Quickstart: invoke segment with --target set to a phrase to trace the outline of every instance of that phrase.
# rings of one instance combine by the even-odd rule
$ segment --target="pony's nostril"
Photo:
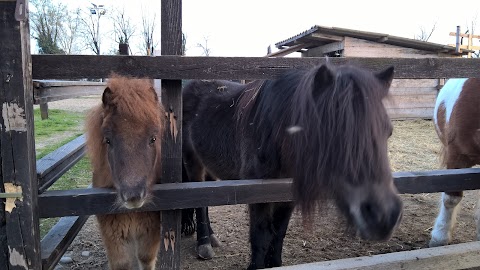
[[[376,207],[370,202],[363,202],[360,209],[364,220],[368,223],[370,224],[379,222],[380,216],[377,212]]]

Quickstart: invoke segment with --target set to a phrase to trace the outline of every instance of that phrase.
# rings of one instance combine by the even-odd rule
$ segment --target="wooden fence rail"
[[[306,58],[279,58],[257,57],[194,57],[160,56],[153,57],[147,56],[103,56],[75,55],[32,55],[32,73],[33,79],[69,79],[92,78],[106,78],[113,72],[120,74],[161,79],[266,79],[275,77],[288,69],[295,68],[309,67],[327,62],[334,64],[355,64],[371,70],[380,70],[390,66],[395,66],[395,78],[414,79],[480,77],[480,58],[467,59],[463,58],[327,58],[310,57]]]
[[[139,210],[145,211],[179,209],[212,206],[257,203],[288,201],[292,201],[291,187],[292,179],[269,179],[267,180],[230,180],[206,182],[178,183],[161,184],[154,187],[152,203]],[[115,208],[116,193],[113,189],[97,188],[49,191],[39,195],[39,217],[70,216],[115,213],[121,213],[129,210],[121,208]],[[411,194],[480,189],[480,167],[479,168],[465,169],[394,173],[395,184],[400,193]]]

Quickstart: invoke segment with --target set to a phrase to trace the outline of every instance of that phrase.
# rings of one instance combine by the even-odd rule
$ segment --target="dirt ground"
[[[303,228],[300,216],[296,212],[290,223],[285,240],[283,252],[283,259],[284,265],[290,265],[352,257],[362,256],[426,248],[428,243],[430,231],[438,210],[439,193],[433,194],[402,195],[404,206],[404,214],[402,222],[390,241],[379,243],[366,242],[345,233],[342,218],[338,217],[334,207],[329,207],[321,213],[317,214],[313,228],[309,231]],[[248,226],[248,217],[245,205],[213,207],[209,210],[213,228],[223,246],[215,249],[216,255],[212,260],[204,261],[197,259],[195,251],[195,237],[182,238],[181,245],[182,269],[245,269],[249,259]],[[439,144],[431,121],[418,120],[416,121],[394,121],[394,134],[389,142],[389,148],[391,164],[394,171],[414,171],[439,169],[439,162],[438,158]],[[94,218],[90,218],[69,249],[66,254],[73,259],[72,263],[59,265],[58,269],[108,269],[104,250],[98,232]],[[473,212],[476,202],[477,191],[467,191],[461,204],[462,208],[459,214],[453,243],[458,243],[474,241],[475,227],[473,219]],[[84,251],[89,251],[88,256],[81,256]]]

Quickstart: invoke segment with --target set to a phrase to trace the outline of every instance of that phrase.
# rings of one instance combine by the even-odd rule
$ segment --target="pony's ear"
[[[327,65],[323,64],[317,68],[314,80],[316,85],[328,85],[333,82],[334,75]]]
[[[109,107],[107,106],[112,105],[113,94],[110,88],[108,87],[106,87],[103,93],[102,98],[102,102],[104,107]]]
[[[376,73],[375,75],[387,88],[387,90],[390,86],[394,76],[394,68],[392,65],[384,70]]]
[[[322,65],[318,67],[315,71],[313,87],[314,87],[314,92],[317,92],[316,94],[318,94],[318,89],[323,89],[328,86],[332,84],[334,80],[334,76],[332,71],[327,65],[323,64]],[[314,94],[315,97],[315,93]]]

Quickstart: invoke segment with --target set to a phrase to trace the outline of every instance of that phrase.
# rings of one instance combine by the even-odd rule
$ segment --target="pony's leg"
[[[208,207],[201,207],[195,209],[196,213],[197,227],[197,255],[202,259],[212,259],[215,254],[211,242],[209,227],[210,227],[207,211],[208,211]]]
[[[290,218],[294,209],[294,203],[275,203],[273,211],[273,225],[275,230],[273,238],[267,253],[266,258],[265,266],[268,268],[274,267],[278,267],[282,265],[282,253],[283,243],[287,230]]]
[[[213,230],[211,226],[209,215],[208,208],[205,209],[206,214],[206,218],[208,229],[211,245],[214,247],[218,247],[221,245],[220,242],[215,235]],[[206,181],[215,181],[217,180],[208,173],[206,173],[205,180]]]
[[[160,217],[159,212],[146,212],[144,213],[138,213],[137,219],[139,223],[137,229],[137,256],[140,263],[141,270],[154,270],[161,239],[160,234]]]
[[[442,193],[442,197],[440,205],[440,212],[435,222],[431,235],[429,246],[432,247],[447,245],[451,240],[454,227],[455,226],[457,213],[459,209],[459,204],[463,197],[463,191],[459,191],[457,192],[448,192]],[[452,145],[448,150],[452,154],[447,154],[446,159],[447,160],[446,165],[447,169],[455,169],[472,167],[474,164],[470,158],[464,155],[455,154],[458,150]]]
[[[195,209],[194,208],[191,208],[187,209],[182,209],[182,216],[181,221],[182,225],[181,227],[181,231],[185,236],[189,236],[193,235],[196,229],[196,224],[194,220],[194,213]]]
[[[431,235],[431,239],[429,245],[431,247],[441,246],[446,245],[450,242],[452,234],[453,229],[456,222],[456,218],[457,212],[459,207],[458,206],[463,196],[463,192],[446,192],[442,193],[442,196],[440,208],[440,212],[436,219]]]
[[[116,214],[114,215],[97,215],[100,231],[106,251],[110,270],[127,270],[132,269],[132,253],[133,248],[131,245],[132,241],[130,239],[128,218],[126,219],[127,214]]]
[[[196,229],[196,226],[194,217],[194,213],[195,209],[194,208],[190,208],[188,209],[184,209],[182,210],[181,227],[181,231],[185,236],[189,236],[193,235]],[[188,176],[186,169],[184,164],[182,167],[182,182],[191,182],[191,181]]]
[[[206,208],[207,223],[211,245],[214,247],[220,247],[221,245],[220,241],[218,239],[215,235],[211,226],[208,210],[208,208]]]
[[[263,203],[261,204],[253,204],[249,205],[250,219],[250,235],[251,255],[251,259],[250,264],[247,269],[250,270],[257,269],[261,269],[265,268],[265,260],[268,250],[273,238],[274,231],[272,215],[272,204]]]

